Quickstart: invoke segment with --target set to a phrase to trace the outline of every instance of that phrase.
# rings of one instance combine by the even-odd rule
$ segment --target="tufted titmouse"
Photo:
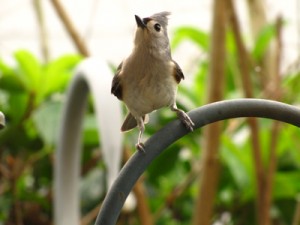
[[[184,77],[182,70],[176,62],[172,59],[167,31],[168,20],[169,12],[161,12],[142,19],[135,15],[137,26],[134,42],[134,47],[132,53],[119,66],[112,82],[111,93],[115,95],[118,99],[124,101],[129,111],[120,131],[127,131],[137,126],[140,130],[136,146],[139,151],[144,151],[144,146],[141,140],[145,128],[144,124],[148,122],[148,113],[166,106],[176,113],[178,117],[187,128],[192,132],[194,124],[188,115],[183,111],[177,108],[176,101],[177,85]]]

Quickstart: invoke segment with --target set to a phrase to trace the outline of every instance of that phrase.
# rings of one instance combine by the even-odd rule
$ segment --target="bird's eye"
[[[158,23],[157,22],[154,26],[155,29],[158,33],[161,29],[161,25]]]

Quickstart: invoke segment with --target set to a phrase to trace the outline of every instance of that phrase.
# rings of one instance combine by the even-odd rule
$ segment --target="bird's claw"
[[[145,145],[141,142],[137,143],[136,146],[137,150],[143,153],[146,153],[144,149],[145,149]]]
[[[181,121],[185,126],[188,130],[193,131],[193,128],[195,124],[193,122],[190,118],[186,113],[182,111],[182,114],[181,112],[179,117]]]

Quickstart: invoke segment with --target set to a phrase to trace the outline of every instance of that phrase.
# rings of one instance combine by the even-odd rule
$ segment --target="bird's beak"
[[[142,28],[142,29],[146,28],[146,25],[139,16],[135,15],[136,22],[138,27]]]

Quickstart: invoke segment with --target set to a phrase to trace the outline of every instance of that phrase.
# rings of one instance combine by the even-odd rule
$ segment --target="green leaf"
[[[57,127],[60,127],[59,126],[62,104],[61,102],[45,102],[37,109],[35,111],[33,115],[33,121],[36,127],[44,142],[49,145],[53,145],[56,141],[57,135]]]
[[[189,40],[196,44],[198,47],[206,51],[207,52],[209,48],[209,35],[203,31],[202,31],[199,29],[193,27],[189,27],[187,26],[185,27],[181,27],[175,30],[173,38],[171,43],[171,47],[174,48],[178,47],[178,45],[182,42],[186,40]]]
[[[17,77],[15,72],[13,68],[6,64],[0,59],[0,88],[1,90],[5,90],[9,92],[15,92],[24,91],[24,86],[21,79],[18,77]]]
[[[18,74],[23,82],[27,90],[31,90],[35,92],[37,92],[40,86],[42,69],[42,65],[39,62],[36,57],[35,57],[29,52],[25,50],[20,50],[15,53],[15,58],[18,63],[19,67],[19,71],[20,70]]]
[[[1,73],[0,74],[0,79],[2,74],[2,76],[5,75],[10,75],[14,74],[14,72],[13,67],[12,69],[9,65],[5,64],[0,58],[0,69]]]
[[[262,58],[267,49],[268,48],[271,41],[275,36],[276,32],[275,26],[272,24],[273,25],[268,25],[263,28],[259,34],[255,42],[255,44],[252,53],[253,57],[258,60]]]
[[[99,140],[97,123],[96,116],[93,114],[89,114],[84,117],[83,135],[83,141],[85,144],[86,145],[92,146],[99,145]]]
[[[7,109],[7,113],[11,118],[13,123],[18,123],[24,116],[24,115],[28,109],[29,105],[30,97],[25,93],[16,93],[18,92],[11,94],[8,97],[7,106],[8,104],[6,111]]]
[[[233,32],[230,31],[226,33],[226,49],[228,53],[227,54],[236,56],[236,48],[237,50],[235,38]],[[235,59],[236,61],[236,58]]]
[[[240,149],[234,144],[230,138],[223,136],[222,139],[222,143],[224,144],[224,148],[222,150],[221,154],[223,159],[231,172],[231,174],[233,177],[235,181],[237,186],[243,189],[244,188],[249,187],[250,180],[249,179],[249,172],[250,168],[247,168],[247,165],[249,165],[251,160],[249,155],[245,153],[245,151]]]
[[[15,92],[21,92],[25,91],[25,88],[22,82],[23,81],[19,79],[19,77],[12,75],[6,75],[0,78],[0,88],[1,90],[5,90],[13,94]]]
[[[205,96],[204,93],[206,93],[206,86],[208,75],[207,77],[208,71],[208,63],[206,62],[201,62],[199,65],[199,71],[196,73],[193,84],[193,92],[189,91],[194,94],[196,98],[194,101],[197,105],[197,106],[200,105],[204,104],[205,100]]]
[[[72,71],[77,64],[81,61],[82,57],[78,55],[65,55],[51,62],[47,65],[45,69],[45,73],[43,75],[43,87],[42,92],[44,93],[40,94],[45,97],[46,96],[54,92],[57,92],[62,90],[66,85],[70,79]]]
[[[278,172],[275,174],[274,189],[274,195],[276,199],[281,198],[294,198],[300,191],[300,181],[299,183],[300,177],[300,172],[292,171],[290,172]]]
[[[298,93],[300,86],[300,74],[298,70],[296,73],[286,75],[282,77],[283,79],[283,87],[286,93],[285,96],[288,102],[299,102],[299,95],[294,93]]]
[[[169,149],[165,151],[154,161],[151,164],[147,169],[148,173],[149,181],[150,179],[153,183],[157,183],[160,177],[166,176],[174,167],[176,165],[173,163],[178,161],[178,157],[180,150],[179,148],[173,145],[169,148]]]

